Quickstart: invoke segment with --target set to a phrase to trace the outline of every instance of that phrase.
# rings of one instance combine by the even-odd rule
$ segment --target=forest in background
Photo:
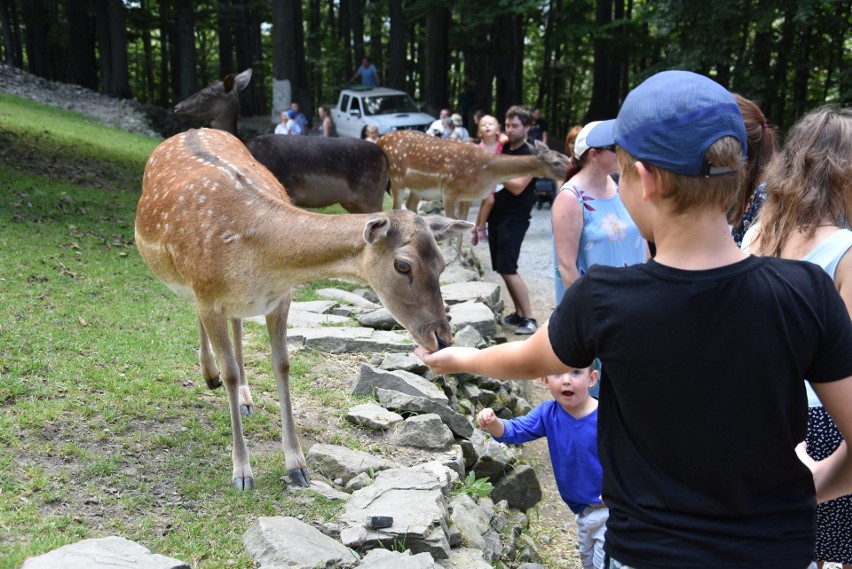
[[[272,79],[289,79],[294,97],[310,117],[318,105],[336,103],[337,89],[350,78],[366,54],[377,67],[383,85],[408,91],[428,112],[458,107],[458,94],[465,82],[472,87],[477,107],[500,117],[508,106],[518,103],[541,107],[557,142],[572,125],[615,116],[628,91],[646,77],[662,69],[686,69],[708,75],[731,90],[758,101],[771,123],[782,131],[807,110],[826,103],[852,103],[852,0],[489,0],[49,0],[0,0],[0,60],[51,80],[77,84],[116,97],[128,98],[168,108],[210,82],[250,67],[255,71],[250,87],[240,95],[243,116],[270,115]]]

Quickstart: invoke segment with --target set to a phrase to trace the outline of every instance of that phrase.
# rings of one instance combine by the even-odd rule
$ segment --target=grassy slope
[[[305,515],[308,520],[333,518],[337,506],[320,498],[307,499],[287,493],[279,479],[286,474],[280,451],[276,387],[268,363],[266,331],[257,326],[248,330],[246,360],[258,413],[245,422],[257,483],[254,492],[242,493],[230,490],[230,426],[223,391],[209,392],[199,374],[194,311],[162,286],[144,264],[133,246],[133,221],[145,159],[160,141],[107,128],[80,116],[0,93],[0,569],[18,568],[25,558],[80,539],[119,534],[197,567],[252,567],[240,541],[251,520],[260,515]],[[301,352],[293,359],[294,390],[325,408],[327,418],[344,429],[337,441],[358,444],[345,434],[344,408],[350,401],[321,384],[328,375],[328,356]]]

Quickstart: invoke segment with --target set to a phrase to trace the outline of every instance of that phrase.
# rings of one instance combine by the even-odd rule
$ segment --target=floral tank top
[[[646,243],[621,200],[617,191],[613,198],[604,200],[595,198],[587,194],[580,187],[565,183],[559,191],[570,191],[576,196],[583,210],[583,225],[577,258],[577,266],[580,276],[584,275],[593,264],[617,267],[627,266],[644,262],[646,258]],[[556,303],[560,302],[565,291],[559,271],[554,244],[554,260]]]

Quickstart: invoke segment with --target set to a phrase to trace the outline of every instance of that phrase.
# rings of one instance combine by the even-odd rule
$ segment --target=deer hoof
[[[240,405],[239,410],[240,410],[240,414],[244,416],[248,416],[253,414],[253,405]]]
[[[215,389],[216,389],[222,386],[221,379],[220,381],[220,376],[217,375],[216,377],[210,379],[206,379],[206,382],[210,390]]]
[[[298,468],[288,472],[289,479],[292,484],[303,487],[310,487],[310,480],[308,470],[307,468]]]
[[[233,481],[234,488],[237,490],[249,490],[253,489],[253,478],[249,477],[243,478],[234,478]]]

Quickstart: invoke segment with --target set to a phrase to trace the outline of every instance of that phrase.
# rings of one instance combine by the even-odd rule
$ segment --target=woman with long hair
[[[746,233],[742,247],[758,254],[808,261],[821,265],[832,279],[852,316],[852,238],[849,223],[852,218],[852,109],[821,107],[805,115],[790,130],[783,148],[766,169],[766,200],[753,227]],[[852,494],[817,505],[817,539],[815,556],[821,569],[823,562],[842,563],[845,569],[852,569]],[[805,449],[798,449],[804,462],[825,459],[845,441],[807,382],[808,395],[808,430]]]

